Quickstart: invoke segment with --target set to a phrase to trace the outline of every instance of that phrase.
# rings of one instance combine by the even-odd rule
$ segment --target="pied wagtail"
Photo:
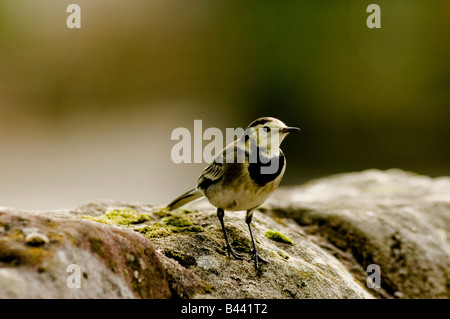
[[[258,269],[258,262],[266,262],[258,254],[251,228],[251,223],[254,210],[263,204],[280,183],[286,168],[286,159],[280,148],[281,143],[288,133],[299,131],[299,128],[286,126],[282,121],[271,117],[262,117],[252,122],[247,128],[241,137],[228,145],[214,160],[210,165],[205,168],[198,180],[196,188],[187,192],[174,200],[168,205],[168,210],[173,210],[201,197],[206,197],[213,206],[217,207],[217,213],[223,232],[228,252],[236,259],[243,260],[243,256],[235,252],[230,245],[223,220],[225,210],[234,211],[247,211],[245,220],[248,225],[253,247],[252,258],[255,262],[255,268]]]

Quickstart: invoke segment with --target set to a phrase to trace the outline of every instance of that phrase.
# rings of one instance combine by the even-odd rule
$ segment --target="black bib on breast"
[[[263,186],[277,178],[283,170],[285,163],[285,158],[283,153],[280,149],[279,157],[270,158],[270,159],[261,152],[260,148],[256,146],[252,145],[252,153],[249,157],[249,164],[248,169],[250,176],[255,183],[260,186]],[[257,156],[253,156],[254,152],[256,152]]]

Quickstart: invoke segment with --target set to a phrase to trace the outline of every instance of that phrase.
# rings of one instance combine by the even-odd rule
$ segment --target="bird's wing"
[[[206,189],[210,185],[215,183],[221,180],[224,174],[225,170],[224,165],[227,159],[227,154],[233,151],[235,143],[232,143],[222,150],[222,151],[214,160],[214,161],[205,168],[199,178],[197,184],[197,188]]]
[[[223,174],[224,170],[223,169],[223,164],[221,163],[213,162],[205,168],[202,174],[203,177],[212,180],[216,180],[220,178]]]
[[[222,163],[215,161],[209,165],[205,168],[198,180],[197,185],[198,188],[205,188],[211,184],[218,181],[222,178],[224,172],[223,163]]]
[[[206,189],[210,185],[215,183],[219,181],[224,177],[225,171],[230,169],[230,163],[244,163],[247,159],[247,155],[243,149],[242,151],[236,140],[223,149],[221,153],[217,156],[211,164],[206,167],[201,175],[198,180],[197,184],[197,188]],[[224,167],[227,165],[227,168]]]

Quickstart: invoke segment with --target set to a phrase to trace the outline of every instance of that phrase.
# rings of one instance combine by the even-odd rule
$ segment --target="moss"
[[[178,216],[171,216],[165,220],[166,225],[172,226],[180,228],[181,227],[188,227],[193,226],[193,223],[190,221],[182,217]]]
[[[24,236],[21,230],[16,229],[6,236],[0,237],[0,264],[6,264],[11,267],[15,267],[24,265],[33,266],[39,265],[45,259],[52,255],[52,251],[48,249],[44,249],[40,247],[35,247],[24,245]]]
[[[172,216],[172,213],[165,207],[161,208],[160,208],[154,211],[153,213],[157,216],[161,218],[168,217],[168,216]]]
[[[268,230],[265,234],[266,237],[272,240],[279,242],[288,244],[293,245],[293,244],[292,240],[288,237],[277,231],[272,230]]]
[[[118,264],[116,261],[112,260],[108,260],[108,265],[111,270],[115,272],[115,269]]]
[[[204,230],[204,228],[203,227],[194,225],[195,226],[186,227],[175,229],[173,229],[173,232],[176,233],[195,232],[195,233],[199,232],[203,232]]]
[[[246,238],[242,236],[236,236],[234,237],[230,236],[231,244],[233,248],[234,249],[239,252],[247,252],[251,244],[249,240]]]
[[[168,225],[161,223],[153,223],[155,224],[145,226],[143,227],[137,228],[134,230],[144,235],[144,236],[148,238],[155,238],[166,237],[178,233],[192,233],[203,232],[204,228],[200,226],[194,225],[186,227],[177,227]]]
[[[190,214],[194,212],[188,209],[185,208],[177,210],[185,214]]]
[[[146,226],[134,229],[135,231],[140,233],[144,235],[145,237],[150,238],[156,238],[169,236],[173,233],[172,232],[169,227],[165,227],[161,224],[159,223],[155,223],[149,226]]]
[[[189,255],[180,252],[167,249],[165,250],[164,251],[164,255],[177,261],[183,266],[186,267],[193,266],[197,264],[195,258]]]
[[[103,241],[99,238],[89,238],[89,241],[91,245],[91,250],[96,253],[100,255],[103,255]]]
[[[18,248],[7,249],[3,250],[0,246],[0,263],[4,263],[11,267],[15,267],[23,265],[35,266],[41,263],[45,258],[51,254],[49,251],[39,248],[34,247],[30,248],[24,248],[26,249]]]
[[[169,211],[167,207],[160,207],[153,212],[153,214],[161,218],[173,216],[185,215],[193,213],[194,212],[188,209],[182,208],[173,211]]]
[[[111,207],[106,210],[104,214],[100,216],[82,216],[83,218],[107,224],[119,225],[123,225],[127,226],[142,223],[160,218],[163,219],[159,222],[154,222],[142,227],[133,229],[148,238],[154,238],[170,236],[175,233],[192,232],[202,232],[205,230],[200,226],[195,225],[191,221],[184,217],[192,211],[184,209],[180,209],[174,212],[170,212],[164,207],[153,210],[151,213],[141,213],[131,208],[123,207]]]
[[[151,219],[151,214],[147,213],[140,213],[135,210],[130,208],[119,207],[113,208],[115,207],[110,207],[100,216],[82,216],[82,218],[89,219],[94,221],[108,224],[119,225],[124,225],[137,224],[145,222]]]
[[[203,227],[196,225],[189,220],[183,217],[178,215],[170,214],[170,216],[165,218],[160,222],[155,223],[141,227],[134,230],[144,235],[145,237],[150,238],[166,237],[171,235],[175,233],[203,232],[204,231]]]
[[[280,251],[276,253],[278,254],[278,255],[284,259],[287,260],[289,259],[289,256],[288,255],[283,253],[283,252]]]

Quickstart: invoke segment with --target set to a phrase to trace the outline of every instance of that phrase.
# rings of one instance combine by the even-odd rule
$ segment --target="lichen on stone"
[[[125,207],[109,207],[102,215],[98,216],[81,216],[83,218],[103,223],[117,225],[126,225],[137,224],[145,222],[151,219],[151,214],[148,213],[138,212],[134,209],[129,208]]]
[[[180,216],[172,216],[165,219],[165,224],[171,226],[177,227],[180,228],[193,226],[194,224],[190,221]]]
[[[280,251],[276,253],[278,254],[278,255],[284,259],[287,260],[289,259],[289,256],[283,252]]]
[[[266,230],[265,236],[270,239],[275,241],[288,244],[293,245],[293,243],[291,239],[283,234],[277,231],[272,230],[268,230],[267,232]]]
[[[136,228],[135,230],[143,235],[148,238],[153,238],[166,237],[178,233],[182,233],[203,232],[204,230],[202,226],[196,225],[191,221],[184,217],[174,213],[170,213],[165,217],[161,221],[152,223],[143,227]]]
[[[171,250],[166,248],[163,252],[165,256],[166,256],[179,262],[179,264],[185,267],[193,266],[197,264],[196,259],[192,256],[186,254],[179,251]]]
[[[155,215],[161,218],[167,217],[175,215],[179,215],[183,214],[186,215],[194,212],[190,210],[185,208],[180,208],[174,211],[169,211],[167,207],[160,207],[160,208],[155,210],[153,213]]]
[[[38,265],[46,258],[47,258],[53,254],[52,249],[43,249],[40,247],[35,247],[32,245],[22,245],[25,241],[24,234],[20,229],[16,228],[7,235],[0,237],[0,265],[7,265],[11,267],[16,267],[24,265],[29,265],[34,266]]]

